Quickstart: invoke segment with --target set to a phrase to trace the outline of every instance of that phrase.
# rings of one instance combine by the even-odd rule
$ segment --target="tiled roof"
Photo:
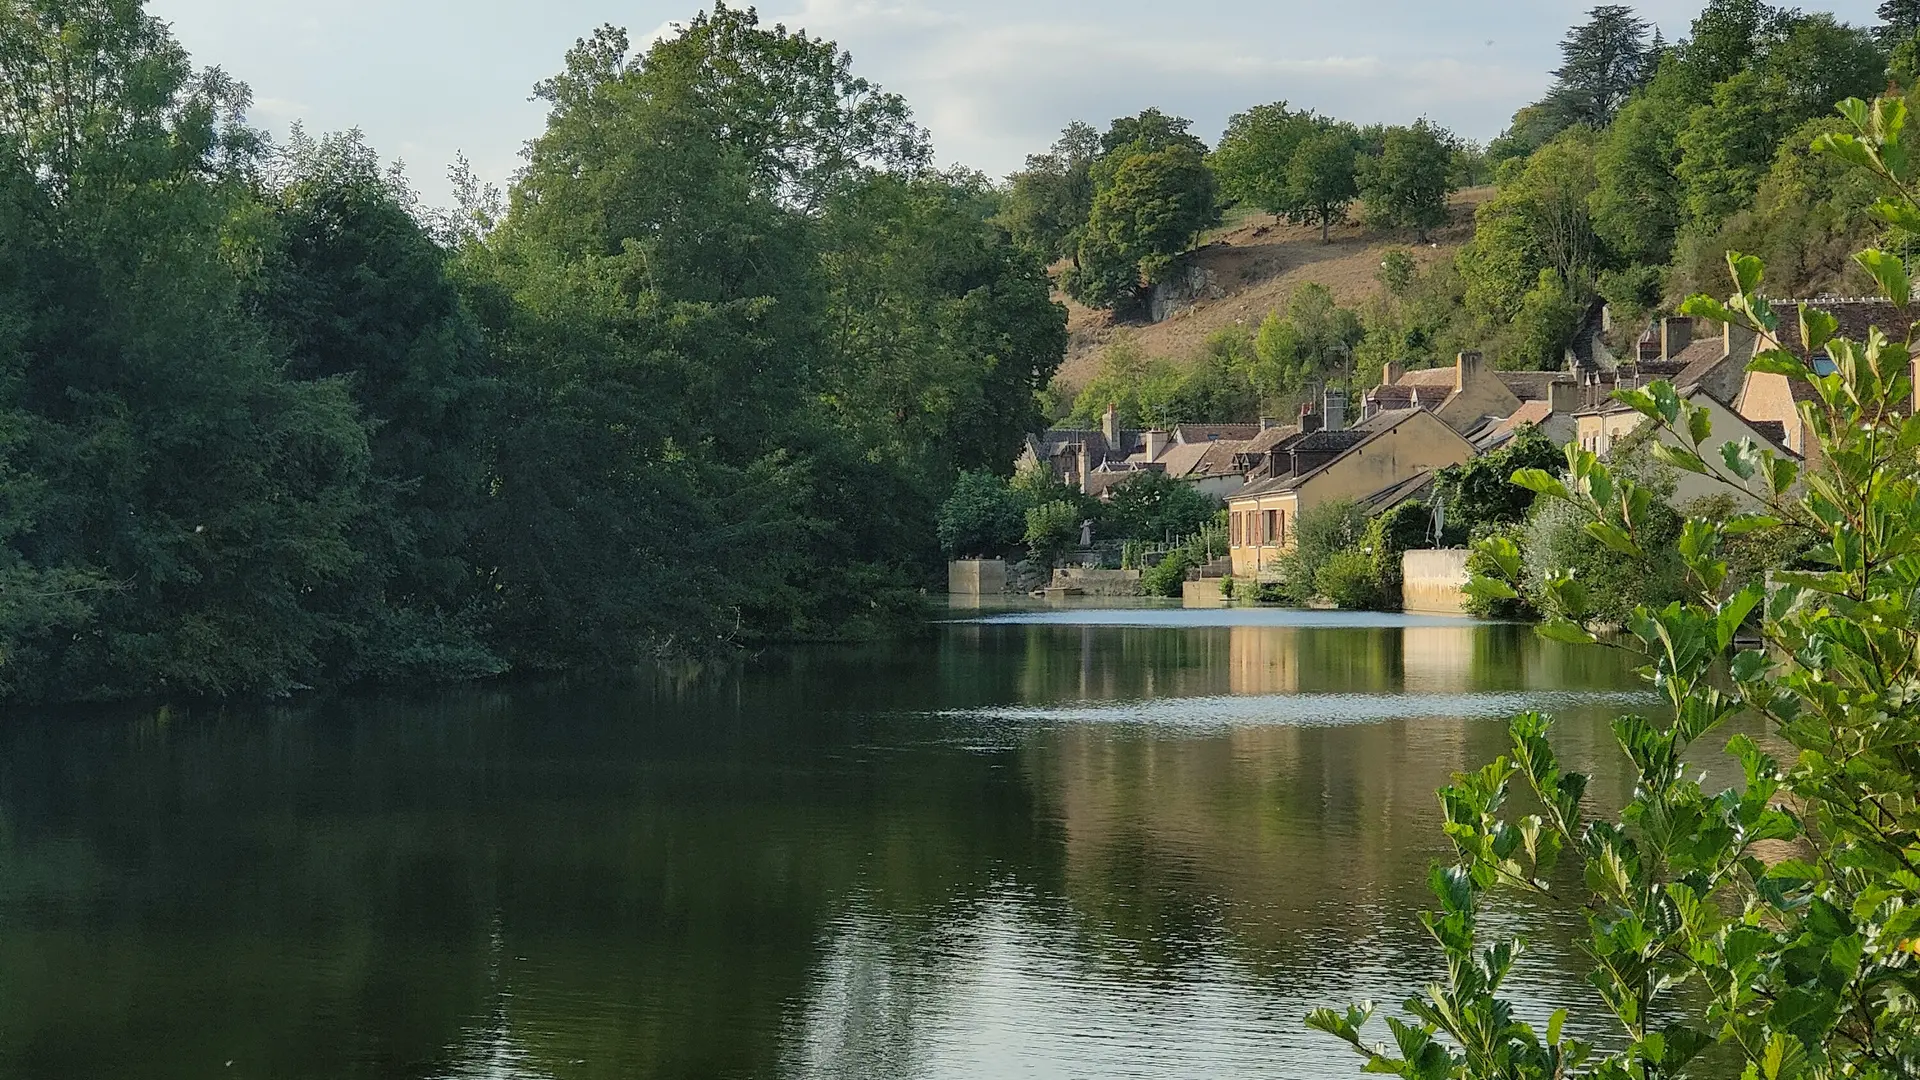
[[[1458,372],[1455,366],[1445,366],[1405,372],[1394,385],[1405,387],[1454,387],[1457,383]]]
[[[1343,452],[1363,442],[1379,429],[1370,427],[1358,427],[1331,431],[1322,430],[1309,434],[1290,448],[1294,451],[1307,453],[1333,451]]]
[[[1368,393],[1366,400],[1385,409],[1405,409],[1414,406],[1415,387],[1401,385],[1383,386],[1374,389]]]
[[[1259,432],[1254,436],[1241,444],[1238,452],[1242,454],[1262,454],[1270,452],[1287,440],[1299,435],[1302,431],[1298,424],[1275,426]]]
[[[1370,516],[1380,514],[1423,495],[1431,489],[1436,479],[1436,471],[1426,471],[1355,500],[1358,507]]]
[[[1422,410],[1415,407],[1393,410],[1384,410],[1356,425],[1354,429],[1371,433],[1390,429],[1413,414]]]
[[[1243,471],[1235,467],[1235,461],[1243,454],[1246,443],[1222,440],[1209,444],[1206,452],[1192,475],[1204,477],[1211,476],[1236,475]]]
[[[1183,478],[1192,473],[1213,446],[1205,441],[1188,444],[1177,444],[1166,450],[1156,462],[1170,477]]]
[[[1174,430],[1176,438],[1182,443],[1205,443],[1217,441],[1231,441],[1244,442],[1261,433],[1258,424],[1219,424],[1215,425],[1177,425]]]
[[[1785,448],[1787,435],[1786,424],[1782,421],[1746,421],[1749,427],[1773,444],[1775,448]]]
[[[1524,402],[1550,399],[1552,385],[1557,382],[1573,383],[1573,378],[1569,373],[1548,371],[1499,371],[1497,376],[1515,396]]]

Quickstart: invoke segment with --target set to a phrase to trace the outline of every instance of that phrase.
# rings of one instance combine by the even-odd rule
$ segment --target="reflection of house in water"
[[[1293,693],[1299,690],[1299,631],[1292,628],[1237,626],[1232,628],[1230,650],[1230,684],[1232,693],[1242,695]]]
[[[1467,692],[1475,689],[1473,674],[1476,647],[1485,634],[1474,625],[1464,623],[1459,626],[1410,626],[1402,631],[1401,648],[1404,689],[1409,692]]]

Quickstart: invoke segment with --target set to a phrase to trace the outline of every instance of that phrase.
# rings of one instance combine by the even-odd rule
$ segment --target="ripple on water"
[[[1629,707],[1657,702],[1657,696],[1645,691],[1515,691],[1511,692],[1384,694],[1335,693],[1167,698],[1121,702],[1088,702],[1054,705],[995,706],[942,712],[935,715],[948,719],[1031,726],[1097,724],[1188,730],[1225,729],[1250,726],[1281,726],[1324,727],[1431,718],[1495,719],[1530,710],[1552,712],[1601,707]]]

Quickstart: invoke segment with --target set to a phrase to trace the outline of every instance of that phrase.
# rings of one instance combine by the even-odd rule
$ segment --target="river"
[[[1599,797],[1617,798],[1625,780],[1603,721],[1616,710],[1653,707],[1616,653],[1540,642],[1527,628],[1450,620],[1269,611],[1070,610],[958,613],[928,641],[783,653],[738,674],[658,679],[640,686],[477,689],[406,699],[337,698],[272,708],[9,715],[0,731],[0,1076],[8,1078],[859,1078],[1235,1080],[1358,1076],[1359,1059],[1300,1023],[1308,1009],[1368,997],[1395,1004],[1436,975],[1438,955],[1418,927],[1427,865],[1443,852],[1434,788],[1505,749],[1503,716],[1526,707],[1559,712],[1562,754],[1595,772]],[[1513,908],[1502,920],[1534,941],[1513,990],[1531,1015],[1581,1002],[1566,914]]]

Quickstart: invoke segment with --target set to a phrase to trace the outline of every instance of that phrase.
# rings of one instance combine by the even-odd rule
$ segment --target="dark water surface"
[[[1354,1075],[1358,1060],[1300,1025],[1308,1009],[1366,996],[1394,1003],[1434,977],[1437,957],[1417,926],[1428,862],[1442,851],[1433,789],[1504,750],[1503,715],[1530,706],[1561,712],[1563,754],[1598,771],[1595,791],[1616,797],[1624,781],[1603,718],[1648,703],[1613,653],[1541,643],[1525,628],[1438,620],[1146,610],[1002,615],[942,627],[934,641],[798,652],[736,676],[624,689],[469,691],[418,701],[342,701],[273,710],[104,717],[12,715],[0,729],[0,1077],[311,1078],[1299,1078]],[[1571,929],[1562,915],[1521,910],[1511,917],[1536,945],[1515,988],[1531,1011],[1583,1000],[1563,963]]]

